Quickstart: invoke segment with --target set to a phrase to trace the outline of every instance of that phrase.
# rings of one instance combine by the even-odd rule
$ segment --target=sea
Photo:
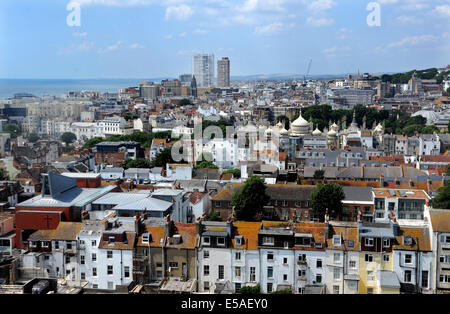
[[[160,79],[0,79],[0,99],[14,98],[14,94],[21,93],[28,93],[40,97],[47,95],[60,97],[64,93],[75,91],[92,91],[117,93],[122,88],[137,87],[139,82],[146,81],[160,82],[163,79],[159,78]]]

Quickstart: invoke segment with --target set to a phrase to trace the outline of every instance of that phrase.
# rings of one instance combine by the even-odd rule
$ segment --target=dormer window
[[[235,245],[239,245],[238,246],[242,245],[243,239],[243,237],[241,236],[236,236],[235,239]]]
[[[269,245],[273,246],[274,244],[274,238],[272,237],[263,237],[263,245]]]
[[[30,241],[30,247],[34,248],[37,247],[37,241]]]
[[[114,243],[115,241],[115,237],[114,236],[110,236],[109,239],[109,243]]]
[[[404,236],[403,239],[403,244],[406,245],[412,245],[413,240],[411,236]]]
[[[49,246],[49,242],[47,241],[42,241],[42,247],[44,248],[48,248]]]
[[[218,247],[219,246],[225,246],[225,238],[223,237],[218,237],[216,241]]]
[[[334,235],[333,238],[333,246],[340,246],[342,241],[341,240],[341,236],[339,235]]]
[[[208,245],[209,247],[210,243],[210,237],[208,236],[204,236],[202,240],[203,245]]]
[[[385,248],[389,248],[390,246],[390,239],[388,238],[384,238],[383,241],[383,247]]]
[[[365,245],[371,247],[374,245],[374,239],[372,238],[365,238]]]
[[[146,232],[147,233],[143,233],[142,238],[142,243],[144,244],[148,244],[150,239],[150,233]]]

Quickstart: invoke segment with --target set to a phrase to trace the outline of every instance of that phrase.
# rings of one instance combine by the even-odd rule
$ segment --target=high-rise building
[[[191,96],[194,96],[192,97],[197,98],[198,94],[197,93],[197,84],[195,76],[192,76],[191,87]]]
[[[179,81],[180,81],[182,85],[187,86],[189,86],[192,80],[192,74],[181,74],[179,77]]]
[[[214,82],[214,54],[197,54],[192,57],[192,73],[195,77],[197,82],[197,87],[202,88],[207,88],[213,86]]]
[[[153,100],[157,99],[160,94],[160,86],[159,84],[155,84],[152,82],[144,81],[146,82],[140,82],[139,85],[139,93],[140,97],[141,97],[148,100],[148,99]]]
[[[230,87],[230,61],[228,57],[225,57],[220,60],[219,59],[217,64],[218,66],[217,74],[218,72],[217,82],[218,82],[217,86],[220,87]]]

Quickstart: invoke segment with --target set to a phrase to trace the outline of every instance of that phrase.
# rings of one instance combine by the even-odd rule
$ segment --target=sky
[[[196,53],[214,53],[216,61],[225,56],[231,58],[231,76],[284,73],[304,74],[312,58],[311,74],[342,74],[360,72],[381,73],[396,72],[450,65],[450,0],[378,0],[380,21],[379,26],[369,26],[368,15],[377,13],[370,6],[370,0],[74,0],[0,0],[0,78],[40,78],[44,79],[83,78],[143,78],[176,77],[184,73],[191,73],[191,56]],[[69,2],[75,2],[79,5],[80,26],[69,25],[66,18],[75,11]]]

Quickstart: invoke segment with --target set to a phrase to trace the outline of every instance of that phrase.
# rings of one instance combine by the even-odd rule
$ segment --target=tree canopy
[[[75,134],[70,132],[66,132],[62,134],[60,138],[63,142],[65,142],[67,146],[72,143],[77,139]]]
[[[266,193],[266,186],[263,179],[257,176],[251,176],[245,183],[241,190],[234,195],[232,199],[232,204],[235,208],[236,216],[237,220],[248,221],[255,221],[255,217],[258,213],[262,211],[264,206],[269,202],[270,198]]]
[[[34,143],[38,141],[39,139],[39,137],[37,133],[30,133],[28,137],[28,141],[32,143]]]
[[[143,158],[138,158],[134,160],[132,159],[127,159],[126,162],[126,167],[127,169],[132,168],[150,168],[150,166],[151,166],[149,161]]]
[[[419,70],[413,70],[408,72],[389,75],[390,74],[385,74],[381,76],[381,80],[384,82],[389,82],[395,84],[407,84],[412,77],[415,72],[416,72],[417,77],[421,79],[435,79],[439,80],[441,76],[438,73],[437,69],[435,68],[429,68],[431,69]]]
[[[450,209],[450,182],[446,181],[443,187],[441,187],[438,191],[438,195],[432,200],[433,208],[440,209]]]
[[[154,138],[161,139],[167,138],[171,139],[171,131],[165,131],[163,132],[156,132],[152,133],[146,132],[135,132],[131,134],[125,135],[115,135],[107,138],[107,139],[100,137],[96,137],[92,138],[85,142],[83,148],[90,148],[94,147],[101,142],[106,140],[111,142],[128,141],[133,141],[141,143],[142,147],[150,147],[152,142]]]
[[[227,174],[229,173],[233,174],[233,177],[236,178],[240,178],[241,176],[241,170],[239,169],[231,169],[223,171],[223,174]]]
[[[9,176],[5,170],[0,168],[0,180],[9,180]]]
[[[342,186],[334,183],[327,184],[319,184],[316,189],[312,194],[312,208],[320,221],[324,221],[325,214],[327,209],[330,218],[337,218],[341,216],[343,207],[342,202],[345,198],[345,195]]]
[[[324,179],[324,177],[325,171],[320,169],[319,169],[315,171],[313,177],[314,179],[319,180]]]
[[[11,138],[16,138],[20,133],[20,129],[18,125],[14,123],[9,123],[5,125],[4,130],[6,132],[10,134]]]
[[[182,99],[176,104],[179,106],[187,106],[192,104],[190,100],[185,98],[183,99]]]
[[[166,168],[166,164],[171,163],[175,163],[175,162],[172,157],[171,150],[171,148],[165,148],[157,154],[155,158],[152,162],[152,165],[156,167],[161,167]],[[181,162],[177,162],[180,163],[186,163],[183,161]]]
[[[209,221],[223,221],[219,213],[215,211],[212,211],[209,216],[206,220]]]
[[[221,129],[223,138],[225,138],[227,134],[226,133],[226,127],[228,126],[232,126],[232,123],[228,120],[220,119],[222,120],[216,121],[218,122],[213,121],[205,120],[202,121],[202,133],[204,133],[205,129],[210,126],[216,126],[220,128]],[[213,139],[215,138],[215,134],[211,134],[211,139]]]

